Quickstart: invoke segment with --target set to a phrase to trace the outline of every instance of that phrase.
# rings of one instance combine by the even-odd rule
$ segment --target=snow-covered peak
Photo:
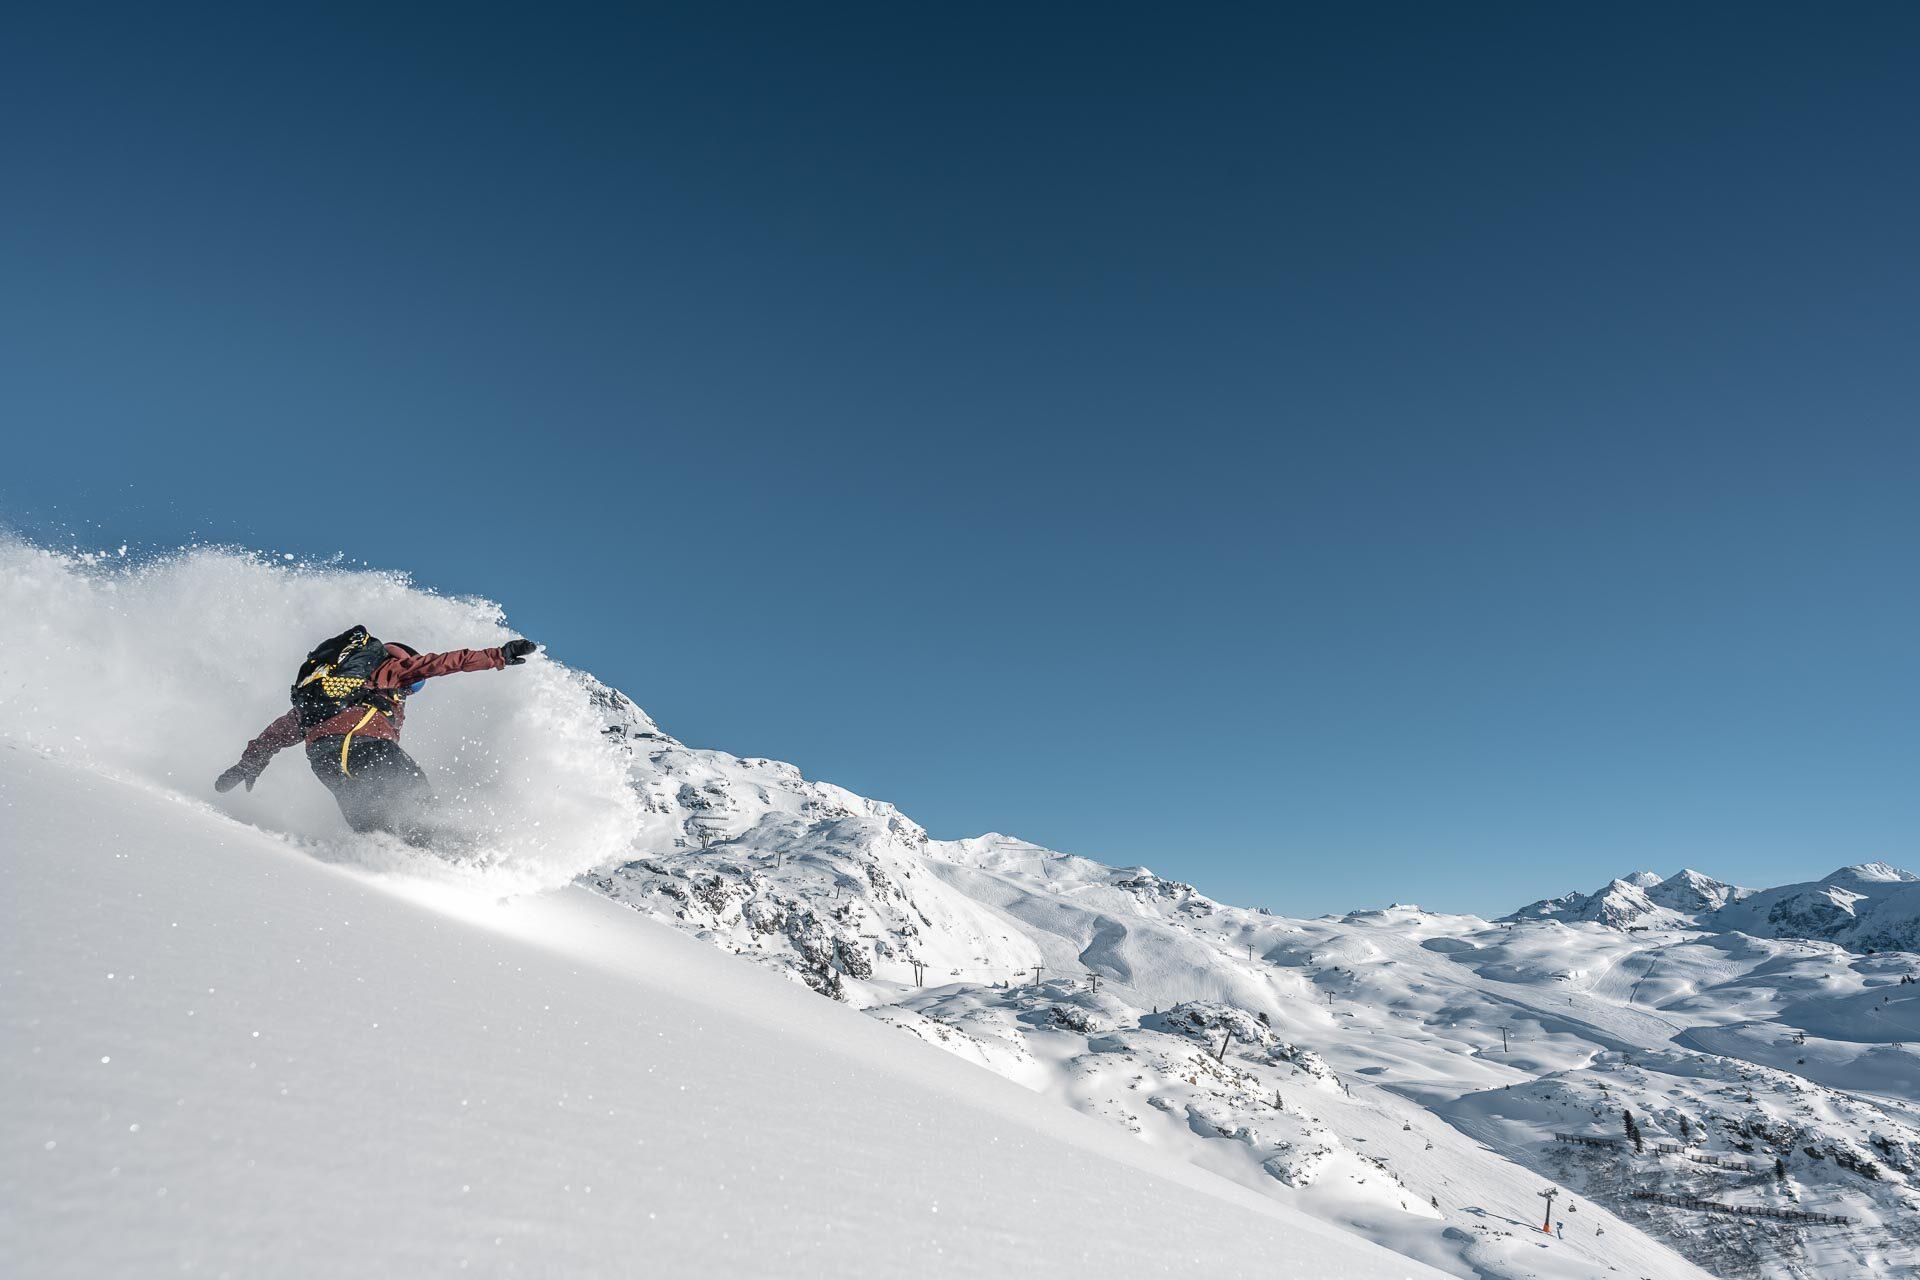
[[[1852,889],[1859,889],[1865,886],[1884,886],[1889,884],[1920,881],[1920,877],[1909,871],[1895,867],[1884,861],[1877,860],[1843,867],[1822,878],[1823,883],[1835,884]]]
[[[1583,908],[1580,918],[1618,927],[1630,927],[1659,914],[1661,909],[1649,896],[1645,885],[1636,879],[1616,879],[1599,891]]]
[[[622,692],[589,675],[580,672],[576,678],[586,690],[592,704],[605,720],[607,736],[627,739],[657,739],[667,742],[675,741],[662,732],[652,717]]]
[[[1040,845],[999,832],[989,832],[982,835],[938,842],[936,854],[950,861],[971,866],[1005,866],[1022,862],[1030,864],[1042,859],[1059,858],[1063,856]]]
[[[1532,903],[1503,918],[1508,921],[1534,920],[1587,921],[1621,929],[1674,928],[1835,942],[1856,951],[1920,950],[1920,877],[1881,860],[1838,869],[1820,880],[1754,890],[1727,883],[1689,868],[1645,887],[1645,872],[1617,879],[1591,893],[1573,893]]]
[[[1531,904],[1503,918],[1509,920],[1545,918],[1567,921],[1588,921],[1621,929],[1678,923],[1672,911],[1650,895],[1647,877],[1656,889],[1662,882],[1658,876],[1648,872],[1639,872],[1627,877],[1615,879],[1591,893],[1576,892]]]
[[[1632,873],[1622,879],[1629,884],[1644,889],[1653,887],[1662,883],[1662,877],[1656,872],[1649,870],[1641,870]]]
[[[1690,869],[1682,870],[1649,889],[1648,896],[1655,903],[1687,915],[1694,915],[1717,910],[1748,891]]]

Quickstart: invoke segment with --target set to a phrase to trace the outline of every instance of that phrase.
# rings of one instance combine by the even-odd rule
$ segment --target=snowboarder
[[[423,654],[406,645],[380,641],[358,625],[314,648],[302,664],[290,692],[292,707],[248,744],[239,761],[216,779],[216,790],[223,793],[242,783],[250,791],[276,752],[304,741],[311,771],[332,793],[346,821],[356,832],[386,831],[418,846],[432,843],[431,788],[422,770],[399,745],[405,702],[427,679],[455,673],[494,670],[523,663],[539,647],[522,638],[498,647]]]

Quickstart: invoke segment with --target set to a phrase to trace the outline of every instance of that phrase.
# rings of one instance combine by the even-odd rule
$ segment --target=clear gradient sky
[[[1216,896],[1301,914],[1402,900],[1489,913],[1644,865],[1772,884],[1874,856],[1920,863],[1915,741],[1920,521],[1920,8],[1910,4],[890,5],[16,6],[0,41],[0,518],[37,537],[105,545],[211,539],[406,568],[428,585],[491,596],[557,656],[623,686],[683,740],[777,759],[900,806],[942,836],[997,830],[1196,882]]]

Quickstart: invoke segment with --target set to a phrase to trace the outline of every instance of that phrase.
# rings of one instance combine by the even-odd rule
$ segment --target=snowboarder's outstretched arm
[[[223,793],[244,782],[247,790],[251,790],[275,753],[303,740],[305,733],[297,710],[290,710],[266,727],[243,751],[240,762],[226,770],[215,782],[216,790]]]
[[[524,664],[526,657],[539,647],[526,639],[514,639],[497,648],[455,650],[442,653],[411,654],[401,646],[389,646],[390,656],[375,670],[371,683],[375,689],[386,691],[398,690],[423,680],[454,673],[502,669],[507,666]],[[267,726],[243,751],[240,761],[220,775],[215,784],[216,790],[223,793],[243,783],[250,792],[274,754],[303,740],[308,734],[297,709],[291,710]]]
[[[537,646],[525,639],[517,639],[497,648],[453,650],[441,653],[423,653],[391,657],[374,672],[373,685],[380,689],[396,689],[424,680],[450,674],[501,669],[506,666],[523,664],[527,655],[537,651]]]

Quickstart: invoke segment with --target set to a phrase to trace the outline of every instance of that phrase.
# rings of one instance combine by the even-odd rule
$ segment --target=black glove
[[[512,640],[500,647],[506,665],[523,665],[526,657],[538,651],[538,646],[533,642],[522,638]]]
[[[228,792],[243,781],[249,793],[259,778],[259,771],[244,761],[231,767],[220,775],[215,784],[216,791],[223,793]]]

